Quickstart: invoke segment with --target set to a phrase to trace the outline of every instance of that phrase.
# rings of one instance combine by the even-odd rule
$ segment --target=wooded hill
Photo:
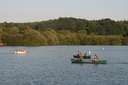
[[[88,20],[76,18],[64,17],[66,18],[61,18],[52,20],[36,22],[24,23],[8,23],[6,22],[0,23],[0,43],[6,45],[23,45],[27,46],[46,45],[128,45],[128,21],[115,21],[110,19],[92,20]]]

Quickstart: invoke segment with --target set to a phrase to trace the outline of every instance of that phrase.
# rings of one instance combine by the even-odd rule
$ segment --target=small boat
[[[27,54],[28,52],[24,49],[18,49],[13,52],[16,54]]]
[[[76,58],[72,58],[71,61],[72,63],[76,63],[79,64],[77,63],[81,64],[85,64],[83,63],[88,64],[107,64],[107,61],[105,60],[100,60],[96,61],[92,59],[83,59],[81,60]]]

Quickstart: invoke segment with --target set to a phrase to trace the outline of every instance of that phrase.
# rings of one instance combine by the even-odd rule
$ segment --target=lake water
[[[128,46],[43,46],[41,47],[0,47],[0,85],[128,85]],[[93,56],[94,52],[95,53],[102,59],[106,59],[109,63],[104,65],[82,64],[72,64],[70,60],[72,56],[78,49],[84,52],[91,50]],[[28,50],[30,52],[26,55],[19,55],[13,54],[14,50],[18,48],[24,48]]]

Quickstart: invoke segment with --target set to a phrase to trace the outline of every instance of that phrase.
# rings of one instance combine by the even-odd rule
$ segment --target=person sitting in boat
[[[78,52],[76,56],[79,57],[79,55],[80,51],[78,49]]]
[[[91,56],[91,51],[89,50],[86,54],[86,56]]]
[[[78,49],[78,53],[75,55],[72,56],[75,58],[80,58],[80,54],[81,54],[79,50]]]
[[[95,63],[99,62],[99,58],[95,53],[93,60]]]
[[[91,51],[89,49],[88,56],[91,56]]]
[[[82,52],[79,52],[80,61],[81,59],[82,61],[84,56]]]

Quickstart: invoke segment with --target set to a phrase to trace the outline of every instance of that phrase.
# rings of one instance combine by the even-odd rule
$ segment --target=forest
[[[89,20],[77,18],[69,17],[59,17],[61,18],[44,21],[35,22],[21,23],[6,22],[0,23],[0,45],[11,46],[34,46],[53,45],[128,45],[128,22],[127,20],[117,21],[112,20],[108,18],[97,20]]]

